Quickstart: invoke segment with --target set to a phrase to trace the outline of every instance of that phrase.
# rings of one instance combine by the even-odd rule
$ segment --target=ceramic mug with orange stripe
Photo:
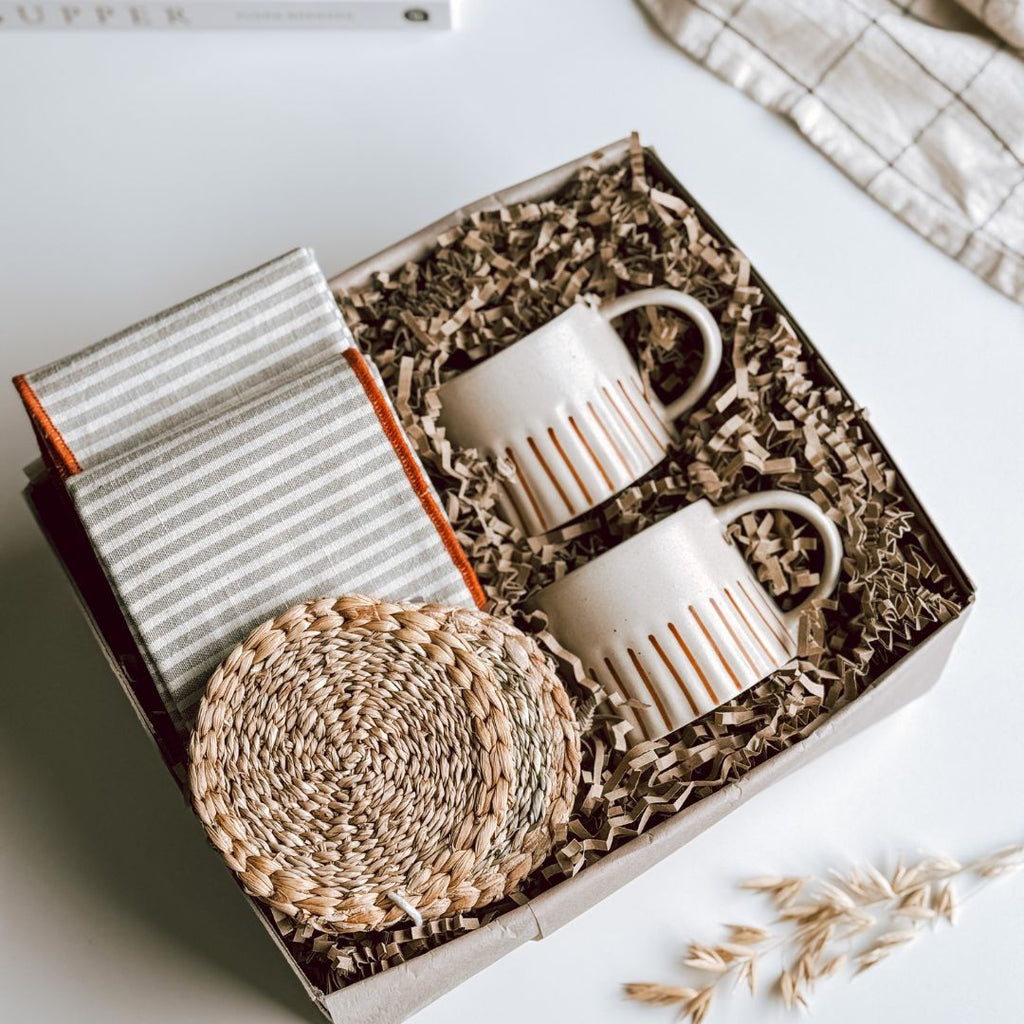
[[[462,449],[473,448],[504,463],[510,475],[502,478],[505,515],[530,536],[552,531],[619,492],[659,464],[675,437],[674,421],[693,406],[710,385],[722,359],[719,327],[705,306],[687,294],[668,288],[653,288],[627,294],[599,308],[580,302],[500,353],[440,386],[438,393],[442,407],[439,422],[449,440]],[[630,353],[609,322],[630,310],[647,305],[662,305],[681,311],[694,320],[703,338],[703,358],[696,376],[682,394],[666,406],[647,390]]]
[[[547,614],[550,632],[584,663],[586,670],[607,690],[644,703],[644,708],[622,708],[622,714],[648,739],[657,739],[708,712],[769,675],[795,657],[799,618],[807,604],[830,595],[838,581],[843,546],[836,525],[807,497],[780,489],[741,498],[717,508],[704,499],[681,509],[542,590],[531,602]],[[824,561],[818,584],[804,602],[785,612],[768,596],[726,531],[729,524],[749,512],[777,508],[803,516],[815,529],[823,541]]]

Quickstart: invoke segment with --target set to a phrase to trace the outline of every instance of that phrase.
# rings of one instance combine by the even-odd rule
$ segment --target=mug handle
[[[722,360],[722,342],[719,327],[706,306],[688,294],[671,288],[659,287],[638,290],[614,299],[599,308],[599,312],[608,322],[638,307],[650,305],[661,305],[683,312],[694,321],[700,332],[704,343],[703,358],[696,377],[680,397],[665,406],[671,420],[676,420],[691,408],[709,387],[717,372]]]
[[[712,510],[724,530],[733,522],[750,512],[772,509],[778,509],[800,515],[812,525],[822,539],[824,546],[824,564],[819,582],[808,597],[783,617],[796,622],[805,609],[815,601],[829,596],[837,586],[843,552],[842,540],[837,526],[809,497],[784,490],[769,490],[736,499]]]

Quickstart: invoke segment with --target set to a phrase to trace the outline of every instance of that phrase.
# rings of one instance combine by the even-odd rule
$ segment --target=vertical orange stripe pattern
[[[617,686],[624,696],[631,699],[633,696],[625,686],[622,680],[609,658],[605,658],[604,663]]]
[[[515,470],[517,479],[525,493],[533,511],[541,525],[542,530],[547,530],[547,524],[546,519],[533,493],[521,471],[512,449],[508,448],[506,451],[506,456],[512,464]]]
[[[785,625],[782,621],[773,602],[771,601],[759,590],[758,592],[762,602],[771,617],[782,631],[785,638],[789,640],[789,633]]]
[[[733,628],[723,613],[717,602],[711,597],[710,604],[722,622],[734,644],[739,650],[748,665],[753,673],[757,674],[758,670],[752,659]]]
[[[642,415],[629,395],[622,380],[617,380],[618,386],[625,400],[637,419],[655,444],[662,452],[666,452],[667,448],[664,443],[660,440],[651,428],[645,417]]]
[[[614,440],[608,428],[594,407],[592,403],[588,402],[588,408],[611,447],[627,473],[632,473],[632,469]]]
[[[731,593],[728,588],[723,588],[723,592],[744,624],[749,634],[760,648],[768,660],[773,666],[778,664],[754,629]]]
[[[532,437],[527,437],[527,442],[533,454],[555,488],[559,496],[565,505],[570,515],[575,515],[575,510],[558,479],[552,471],[536,443]]]
[[[650,412],[652,417],[665,436],[666,440],[670,441],[673,439],[671,433],[659,414],[655,411],[650,399],[636,383],[634,379],[633,383],[640,397]]]
[[[665,653],[661,646],[653,635],[649,635],[648,639],[685,696],[694,715],[698,715],[698,709],[692,696],[682,677],[674,665]]]
[[[667,729],[671,729],[671,721],[656,689],[653,685],[639,658],[638,653],[631,648],[627,648],[627,653],[650,696],[657,708]]]
[[[674,623],[669,622],[668,627],[674,638],[700,679],[711,699],[717,704],[720,702],[719,697],[696,659],[685,642]]]
[[[738,690],[743,688],[735,672],[710,632],[703,622],[695,608],[691,605],[689,610],[694,619],[716,654],[719,660]]]
[[[765,616],[746,590],[741,581],[737,580],[737,585],[747,601],[761,620],[765,627],[777,641],[788,658],[789,653],[789,649],[785,642]]]
[[[635,431],[627,418],[619,408],[607,388],[602,388],[603,392],[609,403],[636,444],[639,451],[643,453],[649,457],[647,449]]]
[[[569,415],[568,420],[571,428],[574,432],[602,477],[609,491],[614,491],[614,486],[605,468],[593,450],[578,426],[574,418]]]
[[[574,465],[563,448],[555,432],[554,428],[548,428],[549,437],[556,450],[569,471],[580,490],[585,500],[588,504],[592,503],[592,499],[588,490]]]

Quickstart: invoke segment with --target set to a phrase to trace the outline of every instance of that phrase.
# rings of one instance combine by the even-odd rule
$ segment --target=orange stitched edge
[[[13,382],[29,415],[38,426],[59,468],[64,475],[78,475],[82,470],[76,458],[64,440],[24,375],[13,377]]]
[[[481,585],[450,524],[434,500],[427,482],[397,421],[389,404],[380,391],[360,352],[353,346],[343,352],[346,360],[355,373],[366,394],[386,436],[391,444],[416,495],[442,540],[447,551],[479,608],[483,608],[487,600]]]

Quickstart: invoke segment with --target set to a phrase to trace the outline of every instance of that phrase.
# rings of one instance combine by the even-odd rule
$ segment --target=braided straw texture
[[[408,918],[389,893],[415,908],[425,920],[471,910],[506,896],[543,861],[571,814],[580,764],[579,730],[570,702],[550,663],[529,636],[487,613],[443,606],[385,602],[354,595],[299,604],[259,627],[228,656],[209,681],[189,750],[193,803],[214,845],[220,850],[248,892],[290,916],[330,933],[390,927]]]

